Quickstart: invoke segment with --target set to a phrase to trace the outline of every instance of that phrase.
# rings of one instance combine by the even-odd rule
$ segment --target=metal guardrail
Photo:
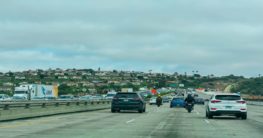
[[[247,101],[247,104],[252,105],[258,105],[263,106],[263,102],[261,101]]]
[[[43,116],[50,115],[79,112],[104,109],[109,109],[111,104],[111,101],[107,100],[95,101],[81,101],[77,100],[75,101],[33,101],[27,102],[29,101],[19,102],[0,102],[0,121],[10,120],[26,118]]]

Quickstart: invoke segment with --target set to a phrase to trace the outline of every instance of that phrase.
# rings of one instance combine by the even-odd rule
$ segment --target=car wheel
[[[247,118],[247,114],[243,114],[241,117],[242,120],[246,120]]]
[[[146,112],[146,108],[145,109],[144,107],[143,112]]]
[[[213,117],[212,113],[208,111],[207,110],[206,115],[208,119],[212,119]]]
[[[139,109],[138,111],[139,113],[143,113],[143,110]]]
[[[111,109],[111,112],[113,113],[117,112],[113,109]]]

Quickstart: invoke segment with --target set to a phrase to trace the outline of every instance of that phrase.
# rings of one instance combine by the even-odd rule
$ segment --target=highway
[[[171,109],[167,103],[159,108],[153,105],[147,105],[147,112],[142,114],[135,112],[131,112],[111,113],[109,109],[105,110],[96,111],[52,116],[30,119],[5,122],[0,122],[0,133],[1,137],[10,138],[212,138],[246,138],[250,137],[257,138],[261,138],[263,134],[263,106],[249,106],[248,119],[246,120],[237,119],[233,117],[220,117],[213,119],[205,119],[205,109],[203,105],[197,105],[192,113],[188,113],[184,108],[175,108]]]

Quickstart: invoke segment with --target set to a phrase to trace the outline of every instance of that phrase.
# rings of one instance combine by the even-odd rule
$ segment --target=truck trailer
[[[14,100],[29,100],[40,97],[58,97],[58,86],[56,85],[51,85],[33,84],[28,84],[24,85],[20,85],[19,87],[15,87],[15,89],[13,97]]]

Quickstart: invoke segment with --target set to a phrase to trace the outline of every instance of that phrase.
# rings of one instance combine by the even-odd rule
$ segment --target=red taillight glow
[[[237,103],[245,104],[247,102],[245,101],[237,101]]]
[[[220,103],[222,101],[218,100],[212,100],[211,103]]]
[[[211,110],[217,110],[217,108],[211,108]]]
[[[248,110],[246,108],[242,108],[239,110]]]

